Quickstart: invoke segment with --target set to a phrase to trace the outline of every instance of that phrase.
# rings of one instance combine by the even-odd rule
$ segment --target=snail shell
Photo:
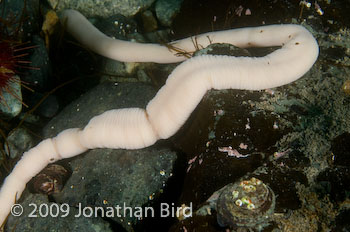
[[[67,169],[60,165],[56,164],[51,164],[41,171],[38,175],[33,178],[29,184],[30,188],[32,192],[44,194],[49,195],[60,192],[68,179],[70,175],[70,173]]]
[[[223,190],[220,195],[217,202],[217,221],[220,226],[234,228],[256,228],[259,230],[266,226],[270,218],[274,211],[275,205],[275,195],[271,188],[258,179],[253,177],[248,180],[244,180],[227,185]]]

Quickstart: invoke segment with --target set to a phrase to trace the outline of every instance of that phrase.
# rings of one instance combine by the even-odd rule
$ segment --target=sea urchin
[[[12,78],[15,74],[15,70],[14,72],[16,61],[16,57],[14,56],[14,52],[9,42],[1,41],[0,42],[0,92],[0,98],[2,98],[2,93],[1,93],[4,89],[6,90],[8,84],[12,79]]]
[[[13,87],[12,83],[20,82],[19,78],[16,75],[16,67],[20,61],[19,58],[27,54],[23,54],[17,55],[15,54],[17,45],[12,43],[8,41],[0,41],[0,104],[5,105],[8,109],[10,107],[6,100],[5,95],[7,93],[21,102],[20,90],[18,91]]]
[[[8,103],[8,98],[5,97],[6,94],[10,95],[14,100],[19,102],[20,104],[26,106],[22,101],[21,92],[21,86],[30,89],[22,83],[20,79],[16,74],[18,74],[18,68],[22,68],[37,69],[26,65],[31,63],[29,61],[21,59],[29,54],[22,51],[28,50],[36,46],[25,46],[26,43],[16,42],[6,40],[2,40],[0,43],[0,105],[4,105],[8,108],[12,107]]]

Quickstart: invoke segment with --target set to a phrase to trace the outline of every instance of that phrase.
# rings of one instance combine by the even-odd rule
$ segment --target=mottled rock
[[[0,89],[0,95],[1,99],[0,104],[0,111],[10,118],[15,117],[21,112],[22,108],[22,95],[21,91],[20,78],[16,75],[14,75],[9,81],[7,86],[6,88],[8,89]]]
[[[35,145],[36,142],[32,135],[32,134],[29,133],[27,129],[21,127],[11,131],[7,138],[7,144],[8,146],[5,145],[4,149],[6,153],[10,158],[14,158],[22,156],[23,153],[28,150]]]
[[[172,22],[176,15],[180,10],[183,0],[157,0],[155,7],[157,17],[161,24],[165,26],[171,26]]]
[[[104,17],[108,17],[115,14],[121,14],[128,17],[136,14],[140,11],[148,8],[155,0],[106,0],[102,1],[90,0],[77,0],[73,1],[69,0],[50,0],[48,1],[53,8],[57,6],[57,10],[60,11],[64,9],[74,9],[79,11],[87,17],[97,16]]]

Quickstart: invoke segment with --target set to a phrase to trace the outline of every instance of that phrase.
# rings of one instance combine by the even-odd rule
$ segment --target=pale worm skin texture
[[[132,108],[111,110],[92,118],[86,127],[82,130],[77,128],[65,130],[55,137],[44,140],[35,147],[24,153],[22,158],[16,165],[11,173],[5,180],[0,192],[0,224],[4,221],[14,201],[16,194],[19,199],[28,181],[37,174],[48,164],[66,158],[72,157],[94,148],[138,149],[150,146],[160,139],[166,139],[175,134],[184,123],[201,100],[204,94],[211,89],[235,89],[258,90],[275,87],[287,84],[296,80],[305,74],[312,66],[317,59],[319,50],[317,42],[308,30],[298,25],[271,25],[267,26],[235,29],[225,31],[211,32],[195,36],[198,45],[205,47],[213,43],[229,43],[241,48],[281,46],[282,47],[263,57],[235,57],[208,55],[191,58],[179,65],[170,75],[166,83],[148,104],[146,109]],[[184,61],[186,57],[177,55],[165,46],[154,44],[144,44],[113,39],[106,36],[98,30],[83,16],[79,12],[72,10],[65,10],[61,16],[61,22],[65,24],[68,32],[74,36],[80,43],[97,53],[115,60],[127,62],[145,62],[170,63]],[[175,47],[190,52],[197,50],[190,37],[170,43]]]

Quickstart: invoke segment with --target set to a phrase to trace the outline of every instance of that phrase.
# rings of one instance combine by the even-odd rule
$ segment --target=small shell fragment
[[[238,206],[242,206],[243,204],[242,200],[241,199],[237,199],[235,202],[236,205]]]
[[[239,194],[239,192],[235,190],[233,191],[232,192],[232,197],[235,198],[233,199],[238,198]]]
[[[251,210],[255,209],[255,205],[252,203],[247,205],[247,209]]]

